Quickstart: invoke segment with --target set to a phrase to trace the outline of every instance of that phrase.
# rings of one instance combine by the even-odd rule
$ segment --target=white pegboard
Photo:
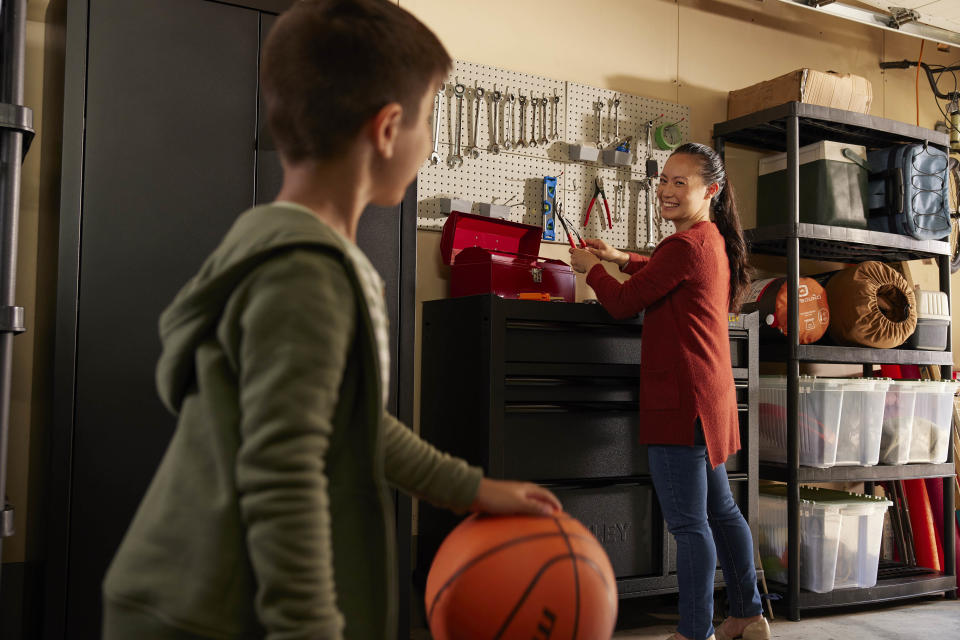
[[[645,190],[642,182],[647,154],[645,122],[656,118],[658,124],[680,121],[678,128],[684,141],[689,139],[689,108],[667,102],[456,60],[441,101],[439,145],[440,164],[433,166],[427,161],[418,174],[418,227],[426,229],[440,229],[447,218],[439,208],[439,197],[457,197],[475,202],[471,212],[478,213],[477,203],[488,202],[511,204],[511,220],[540,226],[543,176],[558,176],[558,202],[562,202],[565,216],[586,237],[600,237],[616,247],[642,248],[646,240]],[[570,162],[567,143],[597,145],[597,101],[604,103],[601,118],[604,146],[616,130],[613,101],[619,95],[619,138],[632,137],[630,167],[610,167],[598,162]],[[451,168],[446,161],[454,154],[457,106],[453,88],[458,81],[468,88],[462,102],[461,123],[462,166]],[[599,199],[591,212],[589,222],[584,228],[583,219],[592,196],[595,177],[601,177],[614,221],[613,229],[606,229],[606,214]],[[493,154],[490,148],[494,126],[503,138],[512,127],[512,149]],[[520,94],[526,98],[523,139],[528,142],[533,134],[538,140],[537,146],[523,148],[513,145],[520,136]],[[477,158],[470,156],[474,145],[473,127],[476,111],[475,87],[482,87],[486,92],[480,104],[476,138]],[[534,131],[531,98],[547,99],[546,119],[541,129],[542,109],[538,109]],[[672,232],[674,225],[657,217],[659,222],[655,242]],[[493,118],[492,90],[497,89],[503,94],[496,123]],[[670,152],[654,149],[652,153],[661,168]],[[507,95],[514,94],[513,118]],[[555,120],[558,139],[551,139]],[[544,134],[549,139],[546,145],[540,143]]]

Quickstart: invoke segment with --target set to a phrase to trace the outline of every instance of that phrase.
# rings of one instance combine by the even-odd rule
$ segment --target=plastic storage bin
[[[798,403],[799,421],[798,426],[800,465],[824,468],[833,466],[836,460],[838,431],[843,394],[843,380],[801,376],[800,381]],[[762,460],[786,463],[787,436],[787,393],[785,376],[760,376],[759,393],[759,455]]]
[[[926,291],[916,287],[915,291],[917,303],[917,326],[915,332],[909,337],[903,346],[916,349],[942,351],[946,349],[951,317],[949,303],[946,293],[939,291]]]
[[[866,211],[868,175],[865,147],[828,141],[822,141],[799,148],[800,222],[842,226],[866,229],[868,224]],[[779,153],[760,159],[758,168],[757,217],[758,226],[781,224],[786,221],[788,181],[786,153]],[[853,160],[848,156],[855,156],[860,162]]]
[[[842,381],[843,393],[837,440],[836,466],[872,466],[878,463],[886,394],[891,380],[863,378]]]
[[[876,583],[885,510],[893,503],[885,499],[825,489],[800,487],[800,583],[802,588],[820,593],[847,587],[873,587]],[[772,579],[782,582],[787,580],[786,544],[787,518],[786,486],[763,487],[760,494],[759,533],[760,552],[763,568]]]
[[[830,592],[834,587],[841,520],[840,507],[835,504],[817,504],[803,499],[801,487],[801,500],[799,508],[800,526],[800,588],[819,593]],[[767,578],[786,584],[788,580],[787,540],[788,536],[787,503],[784,486],[779,494],[771,494],[769,488],[761,488],[757,521],[761,563]]]
[[[915,405],[918,390],[922,388],[923,383],[916,381],[893,380],[890,384],[886,395],[882,428],[879,460],[881,463],[898,465],[908,463],[910,454],[910,446],[913,429]]]
[[[960,384],[952,381],[923,381],[918,384],[916,397],[912,434],[910,438],[909,463],[946,463],[950,439],[950,430],[953,413],[954,397]]]

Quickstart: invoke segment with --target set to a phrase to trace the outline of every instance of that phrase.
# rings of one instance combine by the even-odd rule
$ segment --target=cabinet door
[[[158,400],[153,375],[160,349],[157,331],[158,315],[216,245],[236,216],[253,203],[259,13],[223,4],[196,0],[89,0],[85,147],[77,317],[74,422],[69,518],[66,626],[68,637],[99,637],[100,586],[105,570],[122,537],[169,441],[175,422]]]

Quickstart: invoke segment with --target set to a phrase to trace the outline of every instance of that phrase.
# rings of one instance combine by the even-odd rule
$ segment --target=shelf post
[[[942,477],[943,489],[944,527],[942,533],[944,560],[943,574],[953,577],[955,586],[957,577],[956,564],[956,549],[954,544],[946,542],[955,540],[955,487],[954,480],[955,476]],[[950,261],[950,256],[941,255],[937,258],[940,280],[940,290],[947,294],[948,304],[948,309],[952,309],[952,299]],[[952,365],[941,365],[941,379],[952,380]],[[952,445],[948,445],[948,455],[947,462],[953,465],[955,458],[955,453]],[[952,353],[952,333],[948,328],[946,351]],[[957,589],[953,588],[945,593],[947,599],[957,600]],[[956,427],[951,419],[950,433],[948,437],[948,443],[953,443],[953,431]]]
[[[799,273],[799,129],[799,119],[795,114],[786,119],[787,133],[787,160],[788,210],[790,231],[787,240],[787,261],[788,275],[787,282],[788,328],[787,393],[787,465],[788,481],[787,485],[788,519],[788,619],[799,620],[799,601],[800,597],[799,572],[800,539],[799,530],[799,485],[798,481],[799,451],[798,441],[799,369],[798,357],[799,345],[799,307],[798,303]]]

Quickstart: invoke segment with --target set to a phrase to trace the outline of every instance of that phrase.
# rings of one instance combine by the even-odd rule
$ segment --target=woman
[[[680,146],[665,163],[657,192],[662,217],[675,223],[677,232],[662,241],[650,258],[613,249],[600,239],[587,240],[587,249],[570,249],[573,269],[585,274],[600,303],[615,317],[624,318],[645,311],[643,327],[639,443],[647,445],[652,480],[670,532],[676,537],[680,622],[673,640],[718,639],[768,640],[770,634],[757,589],[751,531],[732,498],[723,462],[740,447],[739,425],[729,346],[728,313],[737,311],[749,282],[749,266],[733,194],[720,157],[707,146],[690,143]],[[712,624],[714,575],[718,554],[727,586],[732,615],[715,631]],[[600,260],[612,261],[632,277],[622,284],[606,272]]]

